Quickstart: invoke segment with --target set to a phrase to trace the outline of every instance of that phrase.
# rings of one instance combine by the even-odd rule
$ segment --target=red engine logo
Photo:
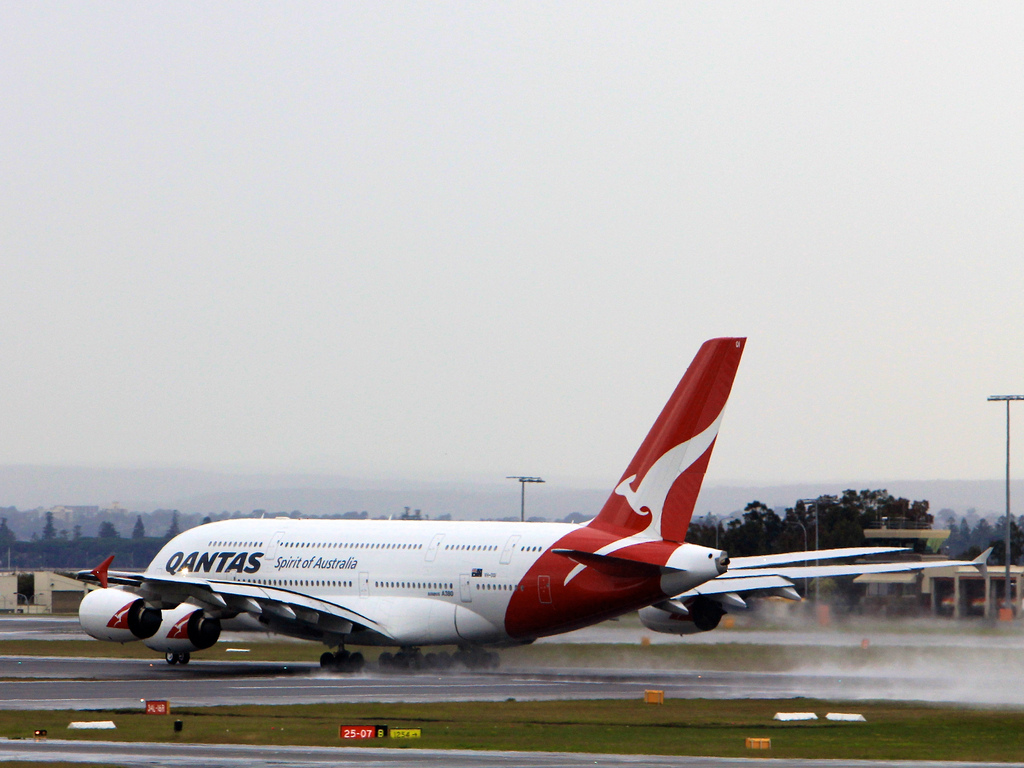
[[[129,603],[115,613],[108,623],[107,628],[128,629],[128,613],[133,603]]]

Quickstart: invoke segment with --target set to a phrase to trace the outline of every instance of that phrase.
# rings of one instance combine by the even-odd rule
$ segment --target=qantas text
[[[241,573],[254,573],[260,570],[263,552],[227,552],[192,552],[186,556],[183,552],[175,552],[166,563],[166,569],[168,573],[173,574],[180,571],[209,573],[214,572],[218,573],[235,571]]]

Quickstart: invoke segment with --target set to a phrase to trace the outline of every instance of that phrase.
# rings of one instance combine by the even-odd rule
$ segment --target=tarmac
[[[45,762],[108,763],[126,767],[147,766],[223,768],[279,768],[286,765],[295,768],[323,768],[329,766],[340,768],[434,768],[439,765],[451,768],[580,768],[584,766],[628,766],[639,768],[777,768],[781,765],[803,768],[963,768],[1024,768],[1024,763],[965,763],[940,761],[810,760],[780,760],[768,758],[724,758],[577,753],[475,751],[324,747],[282,747],[227,745],[98,742],[54,740],[34,741],[30,740],[8,741],[0,739],[0,759]]]
[[[100,709],[137,708],[143,699],[167,699],[175,706],[357,702],[432,702],[462,700],[561,700],[605,698],[636,699],[648,688],[662,689],[668,698],[819,698],[854,702],[861,699],[920,700],[982,706],[1024,707],[1024,688],[1017,685],[1022,669],[1007,669],[1004,662],[1024,648],[1023,635],[1005,628],[962,631],[894,625],[906,631],[869,631],[872,648],[928,648],[934,661],[936,648],[949,650],[949,665],[923,664],[814,666],[786,673],[748,671],[718,672],[671,669],[626,669],[542,668],[450,673],[382,673],[372,668],[358,675],[327,674],[317,664],[203,660],[198,654],[188,666],[168,666],[158,654],[150,660],[0,656],[0,710]],[[0,759],[39,762],[106,763],[122,766],[390,766],[416,768],[421,766],[480,767],[676,766],[680,768],[776,768],[781,762],[768,758],[705,758],[699,757],[452,751],[366,748],[251,747],[240,745],[152,744],[58,740],[0,740]],[[679,643],[741,642],[757,645],[849,647],[854,654],[863,641],[857,632],[810,628],[775,631],[716,632],[666,640]],[[76,619],[69,617],[0,617],[0,640],[49,640],[84,639]],[[550,642],[638,644],[647,633],[638,624],[606,624],[554,639]],[[964,768],[965,763],[934,761],[787,760],[785,765],[803,768],[874,768],[881,765],[909,768]],[[993,765],[1024,767],[1023,763]]]
[[[328,674],[313,664],[278,664],[259,662],[192,661],[187,667],[169,666],[163,660],[109,659],[83,659],[0,656],[0,709],[91,709],[132,707],[146,699],[167,699],[179,705],[196,706],[370,702],[414,702],[532,700],[639,699],[645,689],[657,688],[671,698],[809,698],[855,700],[887,698],[899,701],[909,698],[937,701],[949,691],[944,677],[845,676],[742,671],[718,672],[612,669],[522,669],[481,672],[417,673],[382,673],[372,669],[359,675]]]

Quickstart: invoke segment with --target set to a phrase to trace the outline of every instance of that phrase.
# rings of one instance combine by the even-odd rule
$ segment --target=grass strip
[[[856,704],[801,699],[793,700],[671,700],[662,705],[646,705],[642,701],[468,702],[417,704],[352,704],[173,708],[171,716],[148,716],[137,710],[96,711],[2,712],[0,736],[28,738],[36,728],[46,728],[52,737],[99,740],[328,746],[503,750],[718,756],[723,757],[766,756],[785,759],[822,758],[900,760],[1017,761],[1024,759],[1024,712],[965,710],[959,708],[873,702]],[[337,733],[341,724],[385,724],[395,728],[421,728],[423,737],[414,741],[341,742]],[[864,713],[868,723],[853,724],[828,722],[784,723],[771,719],[777,711],[814,711],[822,718],[827,711]],[[68,731],[68,721],[114,719],[117,731]],[[772,747],[768,753],[746,750],[746,737],[771,737]],[[183,720],[183,731],[175,734],[172,721]]]

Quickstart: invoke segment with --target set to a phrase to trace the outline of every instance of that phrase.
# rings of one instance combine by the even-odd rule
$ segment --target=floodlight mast
[[[521,521],[525,522],[525,483],[542,483],[546,482],[542,478],[527,476],[507,476],[507,479],[513,479],[519,481],[521,485]]]
[[[821,496],[814,499],[798,499],[796,503],[804,505],[805,509],[809,506],[814,505],[815,525],[815,551],[819,551],[819,508]],[[814,598],[816,603],[820,602],[820,579],[815,576],[815,596]],[[806,541],[806,529],[804,529],[805,539],[805,552],[807,548]],[[815,563],[816,568],[820,563],[816,558]],[[805,598],[806,596],[806,578],[805,580]]]
[[[1011,545],[1010,541],[1011,531],[1010,515],[1011,511],[1010,478],[1010,401],[1024,400],[1024,395],[995,395],[987,397],[988,401],[1005,401],[1006,405],[1006,469],[1005,492],[1006,505],[1005,516],[1004,550],[1005,556],[1005,570],[1004,607],[1013,610],[1013,603],[1011,599]]]

